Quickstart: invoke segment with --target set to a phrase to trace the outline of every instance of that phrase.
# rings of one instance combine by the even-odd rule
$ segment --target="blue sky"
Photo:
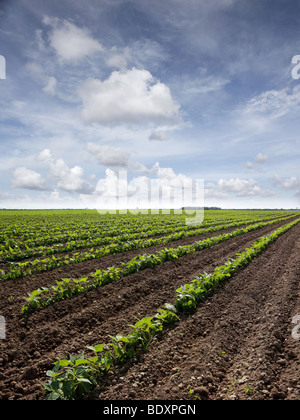
[[[300,54],[300,1],[288,0],[132,0],[63,0],[47,2],[40,0],[1,0],[0,5],[0,70],[0,208],[100,208],[126,192],[133,206],[145,206],[145,198],[168,195],[177,188],[189,185],[192,180],[204,180],[204,205],[226,208],[300,208],[299,144],[300,81],[294,57]]]

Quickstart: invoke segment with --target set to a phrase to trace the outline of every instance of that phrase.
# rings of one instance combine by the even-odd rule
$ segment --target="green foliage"
[[[97,270],[86,277],[79,279],[62,279],[57,285],[47,289],[48,296],[30,295],[22,309],[22,314],[28,314],[41,307],[47,306],[53,303],[73,296],[120,279],[120,278],[163,263],[169,260],[173,260],[185,255],[201,250],[243,234],[278,222],[278,219],[266,222],[262,222],[250,225],[245,228],[235,230],[229,233],[223,234],[192,243],[191,245],[180,246],[176,248],[166,248],[153,254],[144,254],[136,256],[126,263],[123,263],[121,268],[111,267],[106,270]],[[195,295],[199,296],[199,300],[202,293],[202,289],[196,293],[196,290],[185,291],[184,297],[182,297],[182,306],[183,310],[197,306],[197,299]],[[230,276],[230,267],[228,267],[227,277]],[[217,274],[215,272],[215,280]]]
[[[300,222],[300,218],[282,227],[256,241],[251,247],[246,249],[241,253],[236,254],[236,258],[228,260],[221,266],[216,268],[211,274],[205,273],[195,277],[192,282],[184,285],[176,290],[177,297],[174,305],[166,304],[163,309],[159,309],[154,317],[144,317],[131,326],[131,330],[128,335],[117,334],[109,337],[111,341],[108,345],[100,344],[93,346],[88,346],[87,350],[93,352],[93,357],[86,357],[84,353],[64,359],[56,361],[53,369],[46,373],[50,378],[48,383],[44,383],[44,389],[47,394],[46,399],[79,399],[89,394],[95,385],[99,383],[102,376],[114,366],[131,359],[138,352],[146,352],[155,337],[163,331],[164,327],[173,323],[179,319],[179,312],[190,312],[195,310],[200,302],[204,301],[213,290],[247,264],[281,235]],[[170,249],[165,249],[154,254],[148,254],[140,255],[131,260],[120,268],[112,267],[106,270],[96,270],[92,277],[92,281],[87,277],[79,279],[61,279],[55,287],[55,293],[51,294],[50,299],[66,298],[74,292],[74,284],[80,289],[76,291],[84,290],[117,280],[123,276],[164,262],[212,245],[252,230],[274,223],[274,221],[250,225],[245,228],[197,242],[191,245]],[[50,291],[38,288],[28,299],[28,304],[35,306],[41,302],[41,306],[47,304],[49,297],[43,298]]]
[[[119,334],[114,336],[108,335],[112,341],[108,345],[99,344],[95,346],[85,347],[96,355],[92,358],[86,358],[84,353],[69,358],[56,361],[52,370],[46,372],[50,379],[47,383],[42,383],[44,390],[47,394],[45,399],[50,400],[70,400],[79,399],[90,393],[91,389],[97,384],[103,374],[108,371],[114,365],[122,364],[128,359],[132,359],[137,351],[146,352],[154,337],[162,331],[164,325],[169,325],[179,319],[176,313],[176,308],[172,305],[166,305],[166,309],[159,309],[157,313],[154,317],[145,317],[130,326],[133,330],[126,336]],[[113,349],[105,351],[105,347],[110,347]]]
[[[86,222],[94,214],[90,212],[83,212],[79,214],[85,222],[80,221],[79,226],[74,227],[72,222],[68,224],[64,219],[65,229],[60,225],[61,220],[55,211],[50,214],[53,219],[53,229],[49,228],[49,223],[38,229],[36,225],[23,230],[28,234],[24,234],[20,228],[12,230],[8,229],[8,235],[14,235],[9,238],[3,234],[2,245],[0,235],[0,262],[8,264],[8,270],[2,270],[0,274],[0,281],[12,279],[46,271],[72,264],[100,258],[106,255],[142,248],[164,244],[181,239],[238,226],[242,224],[261,222],[262,218],[267,219],[276,217],[271,223],[277,222],[293,216],[290,212],[281,212],[279,218],[277,212],[255,212],[251,217],[251,212],[244,212],[241,217],[238,212],[216,212],[212,218],[207,217],[201,227],[197,225],[183,226],[183,216],[166,216],[168,220],[161,215],[157,218],[153,216],[138,217],[128,216],[117,220],[111,216],[99,224],[99,216],[97,222]],[[98,229],[106,224],[104,235],[99,235]],[[170,249],[170,260],[177,257]],[[30,261],[22,261],[26,258],[39,257]],[[163,257],[165,262],[168,258],[167,252]],[[65,253],[64,255],[54,256],[58,253]],[[43,216],[42,212],[33,213]],[[77,251],[83,248],[89,251]],[[122,225],[125,221],[126,227]],[[117,229],[122,226],[121,230]]]
[[[244,250],[244,252],[236,254],[238,258],[228,260],[224,265],[217,267],[212,274],[203,273],[199,276],[196,276],[192,282],[182,286],[176,290],[177,296],[175,305],[178,310],[184,312],[190,312],[196,309],[197,305],[207,297],[215,288],[228,279],[241,268],[245,266],[271,243],[275,241],[278,237],[300,222],[300,219],[295,220],[297,221],[292,222],[257,240],[251,247]]]

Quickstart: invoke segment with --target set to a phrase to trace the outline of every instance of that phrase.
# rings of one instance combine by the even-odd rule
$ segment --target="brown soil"
[[[190,316],[182,316],[180,321],[152,342],[148,352],[123,368],[108,375],[104,385],[97,388],[92,399],[111,400],[137,399],[142,400],[257,399],[300,399],[300,385],[298,381],[300,371],[299,340],[292,338],[292,318],[300,312],[300,224],[281,237],[264,252],[217,291]],[[134,251],[67,267],[30,277],[7,281],[1,284],[0,313],[6,319],[6,339],[0,341],[0,399],[43,399],[44,395],[40,383],[47,380],[45,373],[56,359],[81,352],[86,345],[109,342],[108,334],[126,333],[137,318],[152,315],[166,302],[174,303],[176,288],[192,280],[193,276],[204,271],[210,272],[217,266],[252,244],[258,238],[283,224],[279,223],[259,230],[248,233],[212,247],[127,277],[119,281],[36,312],[27,318],[20,314],[24,296],[35,288],[51,284],[61,277],[78,277],[100,267],[104,268],[124,262],[140,252]],[[185,242],[190,243],[198,238],[191,238]],[[179,245],[179,241],[166,246]],[[143,251],[153,252],[154,248]]]

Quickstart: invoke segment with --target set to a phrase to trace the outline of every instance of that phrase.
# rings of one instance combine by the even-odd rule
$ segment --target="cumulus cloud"
[[[255,160],[256,164],[255,165],[252,161],[248,161],[244,164],[248,170],[256,170],[261,172],[263,169],[263,168],[262,164],[268,162],[269,158],[270,157],[266,154],[262,153],[258,153],[255,158]]]
[[[300,178],[294,176],[288,177],[290,178],[283,179],[276,174],[276,175],[273,176],[273,184],[277,187],[278,187],[284,190],[299,190],[300,193]]]
[[[87,148],[88,152],[90,152],[97,160],[100,164],[105,166],[120,167],[128,167],[129,161],[130,153],[121,149],[106,145],[98,145],[94,143],[88,143]]]
[[[50,45],[54,48],[59,59],[63,62],[77,62],[87,56],[90,56],[98,52],[103,52],[103,47],[99,42],[91,36],[87,28],[80,28],[71,22],[65,19],[61,20],[57,18],[52,18],[47,16],[43,19],[43,23],[52,27],[52,29],[49,34]]]
[[[206,197],[213,198],[228,198],[229,194],[233,194],[238,197],[252,197],[256,196],[261,197],[268,197],[273,196],[273,192],[267,189],[257,181],[253,179],[242,179],[240,177],[227,179],[222,178],[218,180],[217,184],[211,183],[205,185],[205,193]]]
[[[149,140],[154,141],[165,141],[169,139],[169,135],[164,131],[153,131],[149,137]]]
[[[256,195],[261,193],[261,187],[260,187],[258,182],[252,179],[248,180],[244,180],[239,178],[232,178],[228,180],[224,179],[220,179],[218,182],[218,188],[220,192],[231,193],[235,193],[239,196],[251,196]]]
[[[258,163],[264,163],[268,161],[268,155],[266,154],[260,153],[256,156],[255,161]]]
[[[38,190],[43,191],[48,189],[45,184],[45,181],[41,175],[41,174],[33,170],[29,169],[25,167],[19,167],[14,170],[12,179],[11,180],[11,184],[13,188],[19,188],[33,190]]]
[[[66,164],[60,164],[61,172],[59,176],[60,178],[58,182],[58,187],[65,191],[71,192],[75,192],[85,194],[92,193],[94,189],[91,185],[82,179],[82,177],[84,172],[82,168],[78,166],[72,168],[68,168]]]
[[[149,71],[132,68],[131,70],[117,71],[112,72],[108,79],[102,81],[98,79],[87,79],[78,91],[83,103],[82,116],[83,120],[90,123],[111,124],[129,124],[138,125],[146,123],[165,124],[177,125],[180,121],[179,110],[179,106],[172,96],[170,90],[165,84],[160,82],[153,77]]]
[[[294,191],[294,193],[295,197],[300,198],[300,178],[296,177],[297,176],[292,176],[288,178],[282,179],[279,175],[275,174],[273,177],[273,185],[283,191]]]
[[[45,149],[38,155],[38,160],[42,161],[49,167],[52,178],[57,182],[57,186],[61,189],[68,192],[74,192],[84,194],[91,194],[94,190],[93,186],[83,179],[84,171],[81,167],[77,165],[70,169],[63,159],[54,160],[51,153],[50,149]]]
[[[112,209],[121,208],[163,208],[167,209],[174,208],[179,208],[185,206],[203,206],[203,190],[201,180],[194,180],[182,174],[176,174],[172,168],[161,168],[157,162],[152,169],[152,176],[140,176],[134,177],[129,181],[127,171],[114,171],[110,169],[106,169],[106,177],[98,181],[95,192],[100,196],[97,204],[99,208],[108,208]]]

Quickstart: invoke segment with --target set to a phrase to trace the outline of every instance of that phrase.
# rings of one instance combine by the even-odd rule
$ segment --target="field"
[[[228,399],[300,399],[300,357],[296,318],[300,311],[300,213],[288,211],[206,211],[202,225],[186,225],[186,214],[100,214],[96,211],[62,210],[58,211],[0,211],[0,319],[2,326],[0,337],[0,399],[34,400],[49,399],[132,400],[183,400],[188,401]]]

